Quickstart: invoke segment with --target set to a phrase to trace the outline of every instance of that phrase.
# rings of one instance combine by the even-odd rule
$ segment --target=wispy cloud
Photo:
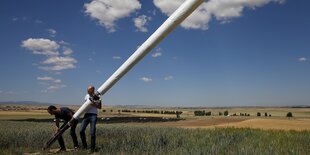
[[[56,30],[50,28],[46,30],[49,32],[49,33],[51,37],[55,37],[57,32]]]
[[[298,59],[299,62],[304,62],[308,60],[306,57],[301,57],[299,58]]]
[[[209,26],[209,22],[211,21],[212,17],[214,17],[222,23],[227,23],[234,18],[241,17],[244,9],[247,8],[254,9],[258,7],[261,7],[270,3],[275,2],[273,3],[283,4],[286,0],[210,0],[205,2],[192,13],[186,20],[181,23],[181,26],[187,29],[198,29],[207,30]],[[162,11],[165,14],[169,16],[185,1],[183,0],[154,0],[154,5]]]
[[[112,59],[117,60],[121,59],[121,57],[119,56],[113,56]]]
[[[144,32],[148,32],[148,28],[147,30],[146,25],[148,25],[148,23],[151,19],[152,18],[145,15],[142,15],[133,19],[134,23],[135,27],[136,25],[137,31]]]
[[[145,82],[151,82],[153,80],[151,78],[147,77],[142,77],[139,79]]]
[[[154,52],[151,56],[154,58],[156,58],[162,56],[161,48],[157,48],[155,52],[155,54]]]
[[[59,79],[57,79],[52,77],[46,76],[42,76],[44,77],[37,77],[37,80],[42,81],[44,82],[40,82],[40,84],[48,86],[47,87],[47,88],[41,91],[44,92],[53,92],[58,89],[60,89],[66,87],[66,85],[62,83],[63,82]]]
[[[42,24],[44,22],[42,20],[38,19],[36,19],[35,22],[37,24]]]
[[[84,4],[85,9],[85,13],[91,17],[93,19],[98,20],[100,25],[104,26],[107,30],[109,32],[115,32],[116,30],[116,26],[115,22],[120,19],[126,17],[127,17],[132,13],[141,8],[141,3],[137,0],[92,0],[91,2],[87,3]]]
[[[166,81],[174,79],[175,78],[171,75],[164,77],[164,81],[165,79]]]

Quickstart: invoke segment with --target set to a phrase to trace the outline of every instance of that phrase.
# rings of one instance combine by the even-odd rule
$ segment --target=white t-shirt
[[[95,106],[91,106],[91,108],[87,111],[85,112],[87,113],[98,114],[97,108]],[[87,94],[84,99],[84,101],[85,103],[88,99],[89,101],[90,96],[91,95]]]

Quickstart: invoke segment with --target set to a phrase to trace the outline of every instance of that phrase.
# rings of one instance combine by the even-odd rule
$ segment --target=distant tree
[[[225,111],[224,112],[224,116],[228,116],[229,114],[227,110]]]
[[[182,115],[182,111],[176,111],[176,116],[179,120],[181,113]]]
[[[261,116],[261,113],[259,112],[257,112],[257,116]]]
[[[271,117],[271,114],[269,114],[269,117]]]
[[[197,116],[205,116],[206,115],[205,111],[194,111],[194,115]]]
[[[121,111],[122,110],[118,110],[119,115]]]
[[[106,112],[105,108],[104,110],[103,108],[102,112]]]
[[[219,112],[219,116],[222,116],[224,114],[221,112]]]
[[[211,116],[212,112],[211,114],[211,110],[210,112],[206,112],[206,116]]]
[[[286,116],[287,117],[293,117],[293,116],[292,112],[288,112]]]
[[[265,113],[265,117],[269,116],[268,115],[266,111]]]
[[[113,112],[113,110],[110,110],[110,112]]]

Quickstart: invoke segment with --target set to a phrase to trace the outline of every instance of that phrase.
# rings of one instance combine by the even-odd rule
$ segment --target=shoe
[[[57,153],[66,152],[66,148],[60,148],[60,149],[55,152]]]
[[[75,146],[74,149],[75,151],[79,150],[79,146]]]

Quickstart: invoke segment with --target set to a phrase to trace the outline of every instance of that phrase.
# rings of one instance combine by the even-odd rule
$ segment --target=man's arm
[[[60,122],[58,117],[57,119],[56,117],[55,124],[58,129],[59,127],[59,122]]]
[[[97,100],[99,101],[92,101],[91,105],[99,109],[103,108],[102,107],[102,105],[101,100]]]
[[[59,118],[55,118],[55,124],[57,128],[56,129],[55,133],[57,133],[59,129],[59,121],[60,123]]]

